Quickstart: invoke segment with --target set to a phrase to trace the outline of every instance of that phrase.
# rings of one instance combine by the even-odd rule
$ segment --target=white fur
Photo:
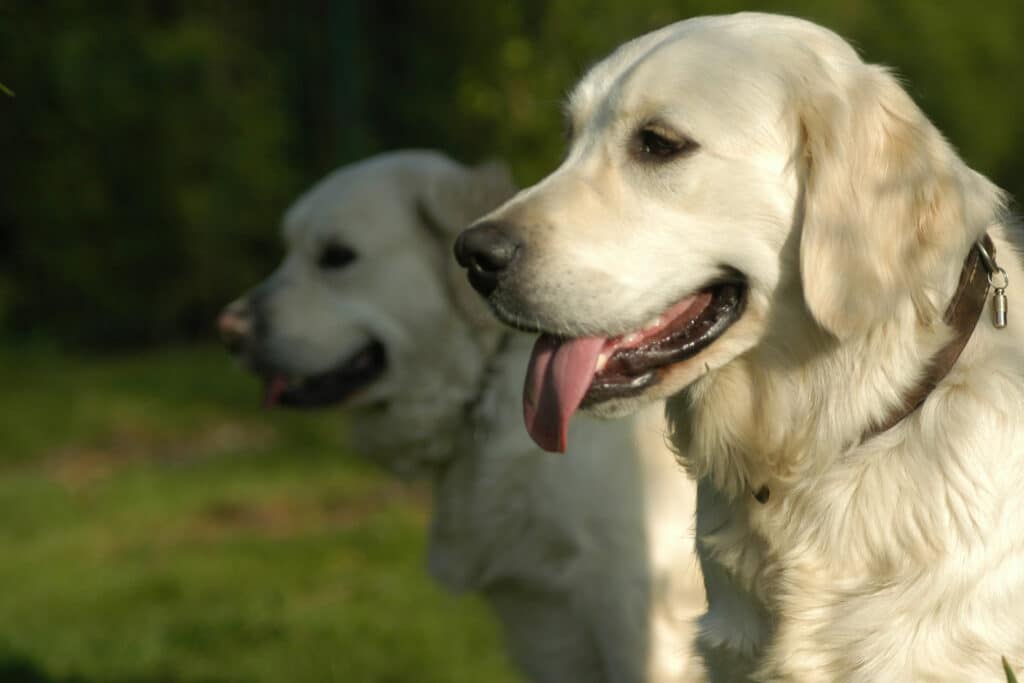
[[[522,257],[491,298],[498,312],[561,334],[623,334],[705,284],[723,264],[743,272],[749,284],[747,312],[702,354],[677,365],[642,399],[616,405],[618,413],[666,395],[675,444],[698,485],[698,545],[709,603],[699,639],[713,681],[1001,681],[1000,657],[1024,666],[1024,294],[1020,230],[1007,224],[1001,191],[966,165],[885,69],[867,64],[836,34],[806,21],[758,13],[687,20],[628,43],[594,68],[574,90],[567,108],[575,135],[564,165],[490,215],[519,230]],[[995,242],[999,264],[1009,273],[1010,326],[997,331],[987,308],[957,364],[916,412],[882,435],[861,442],[861,435],[888,414],[924,373],[928,360],[952,335],[942,319],[970,245],[987,232]],[[667,163],[639,162],[629,146],[652,120],[699,143],[700,149]],[[757,503],[751,493],[767,484],[769,502]]]
[[[436,481],[428,564],[434,577],[454,591],[481,591],[502,622],[513,659],[538,683],[635,683],[697,680],[701,667],[692,663],[687,642],[704,603],[693,548],[692,519],[695,491],[665,445],[662,407],[653,406],[629,421],[612,424],[582,418],[573,428],[570,451],[562,456],[543,453],[530,441],[520,420],[522,380],[533,340],[519,335],[501,345],[502,329],[490,317],[449,259],[456,231],[512,193],[512,184],[501,166],[467,169],[434,152],[402,152],[378,157],[337,171],[298,200],[287,215],[284,230],[289,252],[279,270],[249,296],[266,332],[249,354],[290,375],[310,375],[327,370],[374,337],[386,344],[389,372],[352,401],[355,444],[369,456],[402,474],[425,473]],[[327,241],[352,247],[358,258],[344,269],[324,271],[315,262]]]

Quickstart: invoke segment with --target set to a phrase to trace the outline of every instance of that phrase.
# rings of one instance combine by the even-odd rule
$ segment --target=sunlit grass
[[[425,486],[401,484],[346,453],[345,421],[333,415],[267,413],[257,407],[257,387],[213,348],[177,350],[101,360],[63,357],[53,351],[0,349],[0,369],[8,390],[0,394],[0,582],[0,679],[58,683],[189,681],[512,683],[494,624],[478,600],[450,598],[431,583],[423,570],[428,500]]]

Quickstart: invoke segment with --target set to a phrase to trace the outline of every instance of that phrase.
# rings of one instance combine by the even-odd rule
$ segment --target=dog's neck
[[[512,332],[503,330],[492,337],[485,340],[484,346],[484,361],[481,373],[475,389],[472,394],[465,402],[463,406],[463,414],[466,422],[478,428],[487,426],[479,424],[483,421],[488,421],[493,416],[481,414],[480,407],[485,404],[484,400],[498,376],[500,359],[507,350],[512,340]]]
[[[687,468],[698,478],[707,478],[728,497],[745,496],[763,503],[784,493],[789,483],[815,477],[852,448],[899,425],[917,410],[951,369],[969,340],[988,297],[987,273],[974,246],[960,271],[948,274],[952,283],[934,306],[907,298],[894,318],[856,342],[839,341],[813,323],[801,305],[777,313],[762,342],[755,349],[692,385],[689,390],[671,401],[669,412],[678,446],[688,459]],[[938,311],[946,308],[943,324],[923,323],[922,308],[929,306]],[[798,300],[798,281],[783,284],[794,292],[784,300]],[[808,330],[804,338],[793,340],[791,329]],[[837,378],[847,378],[843,387],[836,387]]]

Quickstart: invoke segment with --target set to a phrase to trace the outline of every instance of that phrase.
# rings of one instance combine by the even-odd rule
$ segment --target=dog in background
[[[748,13],[686,20],[627,43],[589,71],[568,99],[570,150],[559,168],[459,237],[455,253],[497,316],[514,327],[540,333],[527,374],[524,409],[531,435],[546,449],[564,448],[570,418],[580,407],[605,416],[625,415],[655,400],[669,398],[668,414],[681,459],[698,482],[697,541],[710,609],[701,621],[699,644],[712,681],[871,682],[1002,680],[1001,654],[1019,671],[1024,662],[1024,516],[1024,298],[1006,287],[1024,281],[1020,260],[1022,233],[1007,217],[1003,192],[966,165],[886,69],[865,63],[841,37],[815,24],[791,17]]]
[[[410,151],[384,155],[338,170],[302,196],[286,214],[283,231],[288,250],[282,264],[267,280],[224,309],[218,324],[228,347],[264,381],[267,405],[343,408],[353,416],[353,445],[400,476],[427,475],[435,482],[428,562],[432,575],[452,591],[480,591],[501,620],[512,659],[537,683],[631,683],[700,680],[700,666],[692,663],[686,643],[704,603],[691,530],[695,490],[665,445],[663,405],[652,405],[631,420],[616,423],[582,420],[574,427],[570,452],[554,457],[533,445],[516,411],[532,342],[525,336],[510,334],[493,319],[449,256],[457,232],[515,192],[507,171],[497,163],[470,169],[434,152]]]

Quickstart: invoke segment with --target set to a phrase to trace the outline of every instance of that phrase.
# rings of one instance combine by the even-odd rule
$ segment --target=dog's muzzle
[[[346,402],[368,387],[385,374],[388,368],[387,350],[381,341],[371,338],[361,347],[356,349],[336,365],[320,373],[297,375],[265,355],[261,350],[260,340],[265,336],[265,322],[258,315],[251,294],[230,303],[217,318],[217,329],[227,350],[233,355],[242,359],[247,368],[262,377],[264,385],[263,404],[268,407],[276,405],[305,408],[326,406]]]

